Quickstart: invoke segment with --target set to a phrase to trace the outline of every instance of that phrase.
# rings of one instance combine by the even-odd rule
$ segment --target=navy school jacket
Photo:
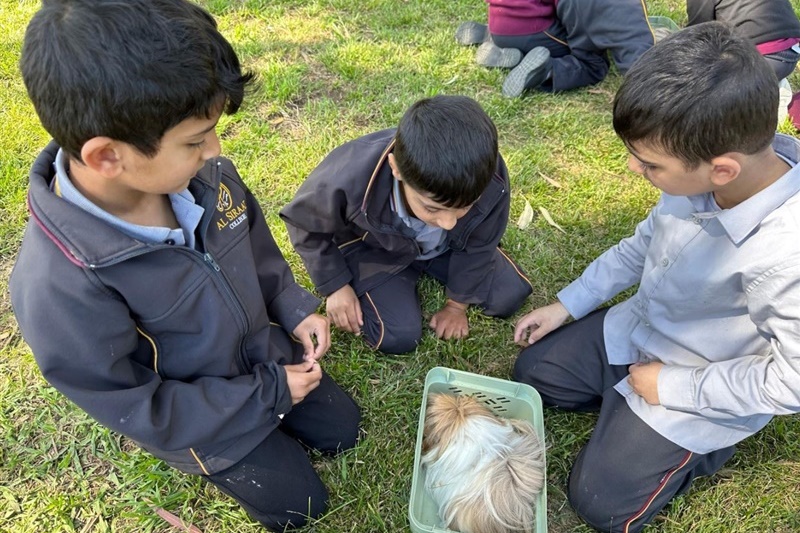
[[[290,202],[280,211],[293,245],[301,257],[315,286],[325,297],[347,284],[351,284],[359,295],[377,286],[408,267],[420,253],[412,232],[390,208],[390,198],[394,179],[386,157],[393,149],[395,129],[387,129],[358,138],[335,149],[315,168]],[[510,203],[509,177],[504,161],[499,156],[496,171],[480,198],[447,234],[447,245],[452,252],[446,289],[447,296],[461,303],[476,304],[487,300],[494,255],[507,225]]]
[[[282,365],[302,359],[302,347],[295,351],[279,327],[290,332],[318,306],[320,301],[297,284],[269,230],[259,206],[228,159],[209,160],[188,187],[205,212],[198,230],[199,250],[165,244],[147,244],[131,238],[57,196],[50,190],[57,146],[51,143],[35,161],[30,177],[29,203],[30,219],[10,282],[13,309],[21,330],[46,380],[100,423],[128,437],[177,468],[193,474],[211,474],[231,466],[255,448],[279,423],[278,415],[289,411],[292,405]]]

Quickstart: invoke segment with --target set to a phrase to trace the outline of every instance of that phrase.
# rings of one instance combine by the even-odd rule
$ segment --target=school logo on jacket
[[[218,196],[217,209],[220,212],[224,212],[232,207],[232,199],[230,191],[224,184],[220,183],[219,194]]]
[[[218,232],[225,228],[233,229],[247,219],[246,204],[244,198],[238,205],[234,205],[234,201],[230,191],[227,186],[221,183],[220,186],[218,200],[216,208],[222,214],[216,222]]]

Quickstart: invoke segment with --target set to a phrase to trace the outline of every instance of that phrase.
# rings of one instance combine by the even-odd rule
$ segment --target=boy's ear
[[[403,181],[402,177],[399,171],[394,154],[388,153],[387,159],[393,175],[398,181]]]
[[[738,159],[734,154],[727,153],[717,157],[713,158],[710,162],[712,166],[710,179],[713,184],[718,187],[723,186],[733,181],[740,175],[742,168],[741,164]]]
[[[96,172],[104,177],[111,178],[115,177],[120,174],[123,168],[122,161],[122,156],[119,143],[108,137],[94,137],[85,142],[81,149],[81,158],[85,166]]]

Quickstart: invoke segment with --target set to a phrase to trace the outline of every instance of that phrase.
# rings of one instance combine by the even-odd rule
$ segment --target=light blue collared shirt
[[[65,200],[102,220],[116,229],[137,240],[151,244],[164,243],[178,245],[185,245],[191,248],[195,248],[195,238],[194,233],[204,213],[204,208],[196,204],[194,197],[187,189],[178,193],[168,195],[174,213],[180,227],[175,229],[165,227],[147,226],[133,224],[113,215],[102,209],[89,200],[72,184],[67,171],[67,155],[59,148],[55,163],[57,193]]]
[[[391,206],[394,211],[400,218],[415,234],[415,239],[419,246],[421,253],[416,259],[419,260],[428,260],[438,256],[446,251],[445,241],[446,239],[446,231],[441,228],[429,225],[410,214],[406,209],[399,181],[395,179],[393,185],[393,189]]]
[[[733,208],[721,210],[710,193],[687,198],[663,194],[647,218],[638,225],[634,235],[621,241],[592,262],[579,278],[557,294],[571,315],[578,319],[624,290],[639,283],[637,294],[610,309],[603,325],[609,364],[626,365],[641,361],[660,361],[665,364],[658,379],[659,406],[648,405],[624,380],[615,386],[635,413],[662,436],[695,453],[705,453],[734,444],[764,427],[774,415],[800,413],[800,193],[800,140],[777,134],[772,146],[793,168],[771,185]]]

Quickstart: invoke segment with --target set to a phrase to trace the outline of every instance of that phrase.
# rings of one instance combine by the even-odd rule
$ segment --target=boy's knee
[[[535,387],[537,373],[536,371],[542,350],[538,350],[536,344],[521,350],[514,364],[512,375],[513,380],[519,382],[528,384]]]
[[[515,313],[521,308],[532,291],[530,286],[526,283],[517,287],[515,291],[505,291],[493,296],[487,304],[483,306],[483,312],[488,316],[500,318],[507,318]]]
[[[377,350],[384,353],[399,355],[414,351],[421,340],[422,336],[422,332],[421,317],[415,323],[405,324],[392,324],[384,322],[377,322],[374,324],[366,323],[364,327],[364,336],[367,342]]]
[[[299,499],[293,506],[289,506],[285,509],[256,512],[250,511],[251,517],[259,522],[269,531],[282,532],[307,526],[309,522],[322,516],[327,510],[328,493],[322,485],[321,490],[317,489],[316,494],[311,494],[306,498]]]
[[[568,499],[575,513],[585,522],[596,530],[609,532],[618,531],[615,527],[624,522],[616,514],[615,507],[604,494],[608,492],[609,486],[599,487],[570,482],[568,490]]]
[[[614,473],[603,467],[608,465],[587,464],[578,458],[571,471],[568,484],[568,500],[573,509],[580,518],[596,530],[612,533],[622,532],[633,533],[640,530],[646,523],[641,523],[635,528],[633,524],[625,525],[632,516],[630,509],[631,494],[616,488]]]
[[[532,291],[531,285],[514,263],[504,255],[499,252],[495,262],[496,266],[494,278],[485,302],[481,306],[485,315],[501,318],[506,318],[512,315],[521,308]]]
[[[339,453],[355,447],[358,441],[360,433],[361,412],[357,405],[353,402],[352,409],[345,413],[341,413],[337,421],[338,430],[335,442],[331,442],[329,446],[321,449],[330,453]]]
[[[399,355],[414,351],[420,342],[422,335],[421,327],[413,331],[405,330],[393,331],[389,330],[385,331],[383,337],[380,341],[375,343],[375,348],[383,353]]]

